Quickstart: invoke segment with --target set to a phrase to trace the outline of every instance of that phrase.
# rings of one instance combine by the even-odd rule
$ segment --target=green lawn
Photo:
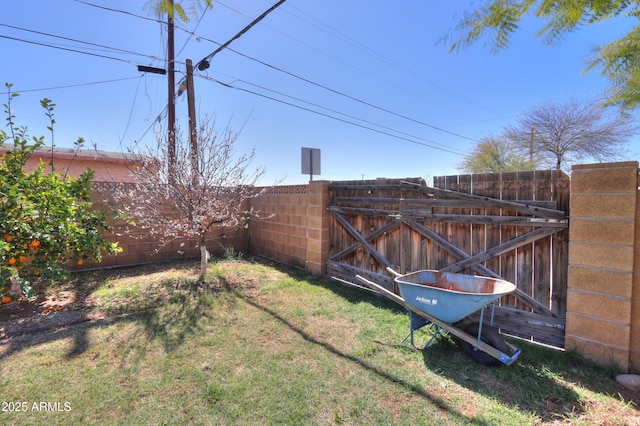
[[[423,353],[401,343],[408,330],[408,316],[402,307],[378,296],[333,281],[262,263],[227,261],[211,264],[203,283],[198,281],[195,262],[80,274],[50,294],[89,293],[87,298],[38,319],[39,331],[0,339],[0,399],[3,403],[0,424],[209,424],[222,425],[277,424],[308,425],[321,424],[409,424],[414,425],[493,424],[640,424],[640,416],[631,394],[615,384],[614,372],[598,368],[574,355],[514,341],[524,352],[514,365],[492,368],[473,363],[451,338],[441,337]],[[74,310],[87,317],[68,326],[55,321]]]

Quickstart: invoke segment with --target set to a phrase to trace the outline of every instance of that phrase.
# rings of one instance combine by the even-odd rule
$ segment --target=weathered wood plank
[[[556,232],[555,229],[538,228],[538,229],[514,238],[511,240],[489,249],[484,252],[477,255],[467,257],[467,258],[440,270],[442,271],[457,272],[489,259],[503,254],[520,247],[524,246],[542,238],[544,238]]]
[[[519,226],[541,226],[559,228],[568,228],[568,221],[565,219],[544,219],[521,216],[500,216],[457,214],[442,214],[438,213],[424,214],[413,213],[403,214],[398,212],[398,210],[384,209],[361,208],[341,206],[329,206],[327,210],[331,212],[336,212],[344,214],[370,216],[380,216],[393,217],[397,219],[418,219],[431,222],[451,223],[462,224],[493,224]]]
[[[356,267],[333,261],[327,261],[327,274],[330,276],[334,276],[357,286],[365,288],[362,283],[355,278],[356,275],[361,275],[368,279],[377,283],[390,291],[393,291],[394,283],[394,279],[387,274],[376,273],[366,269]]]
[[[487,208],[486,203],[479,203],[468,200],[449,199],[437,198],[423,198],[419,199],[409,198],[401,199],[401,208],[406,205],[407,207],[418,208],[443,207],[444,208],[450,207],[471,208]],[[555,210],[556,203],[552,201],[524,200],[518,200],[517,202],[524,205],[535,206],[548,209]],[[342,201],[348,203],[346,196]]]
[[[404,182],[401,184],[407,187],[414,188],[414,190],[425,194],[433,194],[441,197],[468,200],[472,200],[477,203],[489,207],[497,207],[515,212],[543,217],[554,219],[564,219],[566,215],[565,211],[546,209],[535,206],[531,206],[518,202],[502,200],[447,190],[424,186],[420,186],[412,183]]]
[[[423,225],[413,221],[406,222],[412,228],[419,232],[426,237],[437,243],[441,247],[458,259],[465,259],[470,257],[467,253],[457,247],[439,235]],[[516,289],[514,296],[523,302],[530,308],[542,313],[556,317],[559,315],[552,311],[546,306],[520,290]],[[505,279],[501,275],[478,263],[469,266],[483,276]],[[446,270],[446,267],[436,268],[442,270]]]
[[[392,266],[380,252],[361,236],[357,229],[352,226],[351,223],[338,213],[334,213],[334,216],[339,223],[363,246],[375,259],[377,261],[386,268]]]
[[[518,288],[524,293],[539,301],[533,287],[533,268],[534,264],[533,251],[533,246],[538,239],[527,244],[523,244],[515,249],[516,261],[516,275],[518,278]],[[527,200],[535,198],[536,173],[533,171],[520,171],[516,173],[518,185],[516,201]],[[518,233],[526,234],[535,230],[533,228],[518,228]],[[544,306],[548,306],[547,302]]]
[[[564,316],[566,291],[567,243],[566,239],[570,180],[564,173],[557,171],[511,173],[436,177],[432,189],[419,179],[406,179],[414,185],[401,184],[401,180],[385,179],[331,183],[331,207],[349,221],[368,243],[364,245],[331,215],[331,261],[379,274],[383,272],[385,267],[367,247],[372,247],[399,271],[408,272],[423,269],[441,269],[465,261],[472,262],[489,250],[508,243],[513,237],[544,228],[555,228],[556,233],[523,245],[465,268],[460,272],[505,278],[519,286],[514,295],[502,298],[500,302],[519,307],[521,312],[538,315],[551,320]],[[528,337],[527,329],[531,328],[536,341],[544,332],[512,315],[511,333]],[[561,340],[552,335],[541,338]],[[503,318],[508,324],[511,319]]]
[[[564,318],[551,318],[547,316],[508,307],[496,306],[494,314],[494,320],[496,325],[498,325],[502,332],[525,338],[533,337],[534,341],[541,342],[558,347],[564,347],[565,335],[565,322]],[[485,321],[488,321],[490,317],[490,307],[486,307],[484,315]],[[472,314],[469,318],[474,321],[479,321],[480,317],[479,312]]]
[[[380,227],[370,234],[364,237],[365,241],[370,242],[401,225],[401,221],[391,221]],[[359,247],[360,247],[360,243],[355,243],[338,252],[334,254],[329,257],[330,260],[337,260],[352,253]]]

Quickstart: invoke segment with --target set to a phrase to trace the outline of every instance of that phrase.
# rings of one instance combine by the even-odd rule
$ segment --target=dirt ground
[[[59,291],[40,296],[34,299],[28,300],[24,298],[0,305],[0,343],[19,336],[23,339],[28,336],[35,336],[43,332],[49,332],[53,329],[57,329],[80,323],[104,318],[103,314],[96,312],[92,309],[93,305],[91,298],[88,296],[69,291]]]

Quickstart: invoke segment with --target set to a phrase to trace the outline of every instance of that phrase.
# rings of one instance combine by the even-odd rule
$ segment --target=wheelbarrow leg
[[[403,339],[402,343],[404,343],[409,339],[412,346],[419,350],[424,350],[429,346],[442,330],[438,325],[432,323],[421,316],[417,315],[408,310],[410,318],[410,330],[408,335]],[[428,325],[432,325],[433,332],[431,337],[424,346],[420,347],[416,346],[414,339],[414,331],[415,331]]]

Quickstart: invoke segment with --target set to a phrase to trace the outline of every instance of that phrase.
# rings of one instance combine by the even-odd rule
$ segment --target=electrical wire
[[[462,96],[452,91],[447,88],[428,79],[422,75],[404,66],[349,36],[325,23],[319,19],[309,14],[292,4],[289,4],[283,11],[306,23],[356,49],[418,80],[428,84],[465,102],[478,108],[491,113],[495,115],[495,113],[484,106]],[[306,19],[293,13],[287,9],[292,9],[309,18]],[[367,75],[374,75],[363,70],[359,70]],[[292,39],[300,43],[299,39],[292,37]],[[276,29],[271,28],[275,31],[282,33]],[[313,22],[318,22],[318,26]],[[332,56],[322,52],[326,55],[332,57]]]
[[[54,45],[36,41],[23,39],[4,35],[0,35],[0,39],[1,38],[42,46],[77,53],[83,54],[96,57],[118,61],[130,64],[135,64],[131,61],[127,60],[110,56],[83,51]]]
[[[162,120],[166,115],[168,107],[166,105],[163,109],[151,123],[149,126],[143,133],[140,137],[134,140],[134,146],[129,149],[134,149],[139,143],[156,124],[162,121]]]
[[[252,61],[256,62],[262,65],[300,80],[367,106],[404,119],[430,128],[434,130],[474,142],[480,142],[479,140],[454,132],[444,129],[443,128],[390,110],[347,94],[287,71],[245,54],[239,52],[229,47],[231,43],[239,38],[274,10],[283,4],[287,0],[279,0],[257,18],[226,42],[221,44],[205,37],[196,37],[218,45],[218,48],[198,62],[194,67],[198,69],[202,63],[208,62],[218,53],[225,49]],[[144,17],[120,10],[100,6],[80,0],[73,0],[80,3],[114,12],[122,13],[140,18]],[[373,56],[379,58],[386,58],[367,48],[369,51],[373,52]],[[195,31],[190,31],[180,28],[191,36],[195,35]],[[229,8],[218,0],[216,3]],[[394,63],[396,65],[406,72],[406,68],[400,66]],[[151,20],[157,22],[163,22],[158,20]],[[239,12],[231,8],[234,12],[239,13]],[[354,39],[353,43],[357,43]]]
[[[286,71],[262,61],[236,51],[228,47],[233,41],[235,41],[259,22],[276,8],[284,3],[287,0],[281,0],[270,8],[244,28],[227,42],[223,44],[205,38],[199,37],[220,46],[196,65],[200,65],[203,61],[208,61],[219,52],[226,48],[239,55],[248,59],[252,60],[277,71],[281,72],[305,82],[316,86],[365,105],[399,117],[431,128],[458,137],[477,142],[477,140],[442,128],[392,111],[354,97]],[[227,85],[228,84],[214,80],[220,84],[270,99],[325,116],[371,130],[409,141],[415,143],[421,144],[411,139],[405,138],[355,123],[344,120],[306,108],[255,92],[245,89]],[[161,23],[163,21],[148,18],[128,12],[111,8],[104,7],[80,0],[73,0],[77,2],[109,11],[126,14],[135,17]],[[368,121],[317,105],[308,102],[297,98],[293,98],[299,101],[361,121],[368,124],[375,125],[381,128],[396,132],[397,131]],[[422,145],[454,153],[451,149],[445,149],[427,144]],[[186,32],[190,35],[188,42],[195,33],[195,31],[188,31],[179,27],[179,29]],[[122,59],[115,58],[102,55],[94,55],[123,61]],[[253,84],[248,82],[244,81],[245,84]],[[132,54],[138,53],[125,51]],[[159,59],[155,57],[151,58],[155,60]],[[279,94],[282,96],[289,96],[284,94]],[[108,46],[97,46],[109,48]],[[202,16],[198,23],[201,23]],[[89,53],[77,51],[79,53]],[[271,90],[269,89],[263,88],[263,90]],[[432,141],[428,141],[434,143],[438,144]]]
[[[338,95],[349,99],[367,106],[404,119],[430,128],[445,133],[461,138],[475,142],[480,142],[477,140],[442,128],[417,119],[412,118],[403,114],[397,113],[385,108],[376,105],[321,84],[282,69],[257,59],[241,53],[229,48],[227,49],[241,56],[261,64],[275,70],[300,80]]]
[[[124,138],[125,138],[129,128],[132,119],[133,113],[141,82],[142,82],[143,76],[142,74],[139,78],[134,95],[133,101],[130,109],[129,114],[123,135],[119,139],[119,147],[122,151],[122,142]]]
[[[80,0],[74,0],[75,2],[79,3],[107,11],[119,13],[146,20],[153,22],[159,23],[163,23],[163,20],[149,18],[144,16],[121,10],[107,7],[88,2]]]
[[[15,92],[24,93],[43,91],[46,91],[71,88],[78,87],[101,84],[117,82],[135,79],[139,79],[139,75],[134,77],[130,77],[115,79],[99,81],[95,82],[81,83],[76,84],[59,86],[43,88],[29,89],[22,90],[18,90]],[[9,92],[0,92],[0,95],[4,95],[9,94]]]
[[[71,38],[52,34],[34,30],[29,29],[6,24],[0,23],[0,26],[18,30],[46,36],[49,37],[70,41],[77,43],[84,44],[104,49],[128,54],[147,57],[156,60],[161,60],[154,56],[131,51],[129,50],[118,48],[108,46],[94,43]]]
[[[174,55],[176,56],[180,56],[180,55],[186,47],[190,41],[193,36],[195,35],[195,31],[197,30],[205,15],[208,9],[209,8],[205,8],[194,28],[193,31],[189,31],[187,40],[185,41],[181,49]],[[174,26],[175,28],[175,24],[174,22]]]
[[[208,76],[199,75],[198,77],[214,82],[228,88],[237,90],[251,94],[305,111],[309,112],[328,118],[351,125],[368,130],[391,137],[412,143],[441,151],[463,156],[464,154],[452,150],[421,142],[408,138],[360,124],[309,108],[279,99],[244,88],[238,87],[228,83],[226,83]]]
[[[240,56],[269,68],[300,80],[307,83],[323,89],[365,105],[396,116],[433,129],[442,132],[461,138],[475,142],[480,142],[479,140],[454,132],[439,127],[392,111],[344,93],[306,78],[280,68],[248,55],[240,52],[230,47],[226,47],[227,50]],[[220,46],[214,53],[222,50],[222,44],[205,37],[198,37],[201,39],[215,44]]]
[[[19,38],[0,34],[0,38],[31,44],[57,49],[65,51],[87,55],[116,61],[123,62],[132,65],[139,65],[131,60],[128,60],[111,56],[84,51],[67,47],[58,46],[53,44]],[[149,55],[134,53],[140,56],[151,58],[156,58]]]
[[[231,43],[239,38],[254,26],[276,9],[280,6],[286,2],[286,0],[280,0],[274,4],[268,9],[251,22],[246,26],[239,32],[226,42],[221,45],[214,51],[208,55],[196,64],[195,68],[201,69],[204,64],[208,62],[218,53],[228,47]]]
[[[253,86],[260,89],[300,102],[318,108],[350,118],[383,129],[402,135],[416,139],[422,140],[431,144],[438,145],[445,148],[450,152],[450,150],[457,150],[459,155],[466,155],[466,152],[450,146],[440,143],[418,136],[413,135],[399,130],[388,127],[345,113],[313,103],[300,98],[267,88],[238,78],[236,81]]]

